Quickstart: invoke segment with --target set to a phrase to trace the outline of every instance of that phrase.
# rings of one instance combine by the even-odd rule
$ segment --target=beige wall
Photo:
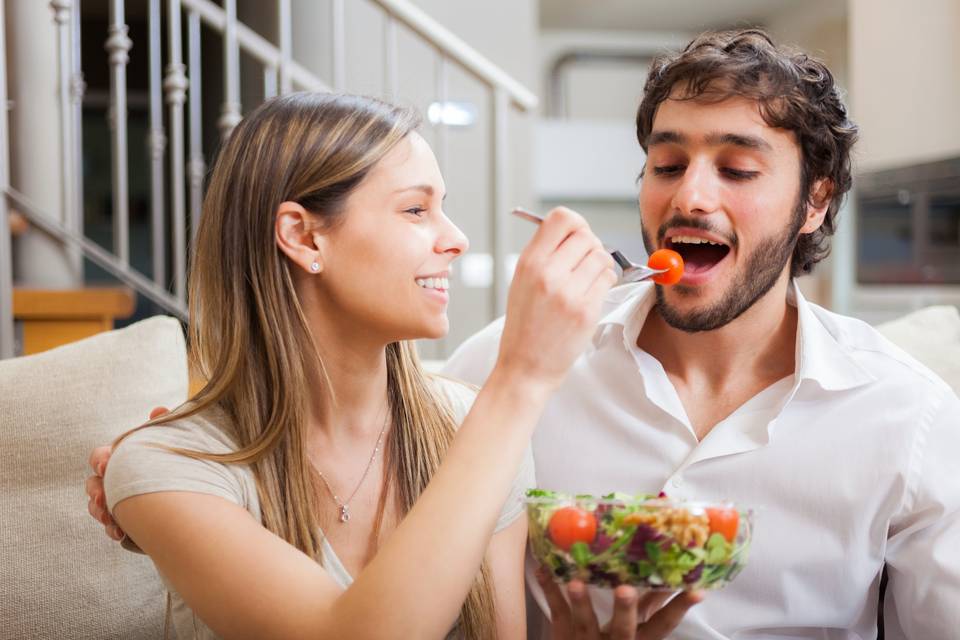
[[[861,126],[859,165],[861,170],[873,170],[960,155],[960,3],[956,0],[916,0],[912,2],[849,0],[850,18],[850,101],[855,119]]]
[[[848,54],[848,24],[845,3],[841,0],[814,0],[799,7],[788,9],[772,17],[766,27],[778,44],[787,44],[797,46],[807,53],[824,61],[834,75],[841,87],[847,88],[847,81],[849,77]]]

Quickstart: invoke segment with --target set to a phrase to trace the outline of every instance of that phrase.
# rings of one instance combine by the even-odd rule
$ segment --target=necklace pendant
[[[349,521],[350,515],[348,505],[340,505],[340,510],[339,519],[341,523],[345,523]]]

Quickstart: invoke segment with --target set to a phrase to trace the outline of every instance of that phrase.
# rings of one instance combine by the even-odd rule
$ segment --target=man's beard
[[[672,327],[690,333],[717,329],[730,323],[751,307],[775,285],[793,254],[806,213],[806,203],[801,197],[795,207],[792,224],[781,235],[765,238],[748,257],[745,265],[740,272],[745,276],[741,282],[734,281],[725,297],[709,307],[682,313],[666,301],[663,285],[656,284],[656,308],[661,317]],[[678,284],[673,286],[674,292],[681,296],[695,296],[695,289]],[[701,221],[685,219],[682,226],[709,227]],[[655,248],[644,230],[643,239],[649,253]],[[667,228],[678,225],[668,223]]]

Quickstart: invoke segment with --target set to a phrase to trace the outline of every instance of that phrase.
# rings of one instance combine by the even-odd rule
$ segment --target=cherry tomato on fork
[[[651,254],[648,260],[648,267],[655,269],[668,269],[665,272],[652,277],[655,282],[662,285],[672,285],[677,283],[683,277],[684,265],[683,260],[680,254],[670,249],[659,249]]]
[[[548,526],[550,539],[559,547],[567,551],[577,542],[592,543],[596,537],[597,521],[593,513],[577,507],[571,506],[557,510],[551,517]]]

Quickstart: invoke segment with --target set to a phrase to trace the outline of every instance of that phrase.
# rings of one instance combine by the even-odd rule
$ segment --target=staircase
[[[329,0],[311,55],[296,55],[293,27],[318,18],[316,0],[222,0],[150,0],[133,3],[109,0],[109,14],[98,21],[94,3],[81,15],[81,0],[50,0],[49,39],[56,52],[56,96],[57,167],[52,167],[61,189],[59,203],[42,205],[11,181],[10,134],[7,114],[0,118],[0,292],[0,359],[57,344],[56,336],[26,344],[28,316],[43,297],[41,306],[69,308],[80,299],[102,303],[100,320],[74,319],[85,327],[111,328],[113,319],[129,315],[132,296],[114,288],[109,296],[98,287],[38,293],[14,288],[10,225],[22,230],[24,221],[36,232],[53,237],[78,264],[88,260],[87,273],[101,270],[160,311],[186,320],[187,255],[199,220],[205,177],[214,148],[242,118],[242,112],[275,95],[299,90],[318,91],[341,90],[354,85],[347,82],[347,45],[359,11],[374,11],[382,26],[371,30],[379,40],[381,97],[401,98],[401,83],[407,80],[400,53],[411,39],[433,56],[428,95],[417,95],[416,104],[437,117],[427,119],[442,171],[445,167],[449,125],[444,118],[452,75],[469,77],[482,91],[487,131],[484,152],[489,159],[483,194],[487,241],[494,268],[488,308],[491,319],[502,312],[505,299],[506,230],[504,216],[510,205],[507,194],[509,117],[532,113],[538,102],[534,94],[408,0]],[[91,221],[90,140],[84,145],[84,128],[90,127],[89,108],[99,99],[108,108],[110,129],[109,216]],[[0,105],[8,101],[8,71],[23,73],[32,62],[0,54]],[[109,91],[88,91],[86,86],[105,65],[109,68]],[[142,159],[131,142],[135,128],[146,128],[147,150]],[[148,175],[148,202],[141,204],[131,195],[142,175]],[[11,15],[10,3],[0,0],[0,23]],[[316,71],[318,55],[329,63],[326,78]],[[61,342],[81,335],[74,328],[60,330]],[[103,27],[96,47],[84,46],[99,26]],[[257,16],[258,22],[246,24],[238,18],[238,11]],[[0,53],[8,51],[4,26],[0,24]],[[11,115],[29,103],[14,96]],[[217,111],[213,132],[210,107]]]

